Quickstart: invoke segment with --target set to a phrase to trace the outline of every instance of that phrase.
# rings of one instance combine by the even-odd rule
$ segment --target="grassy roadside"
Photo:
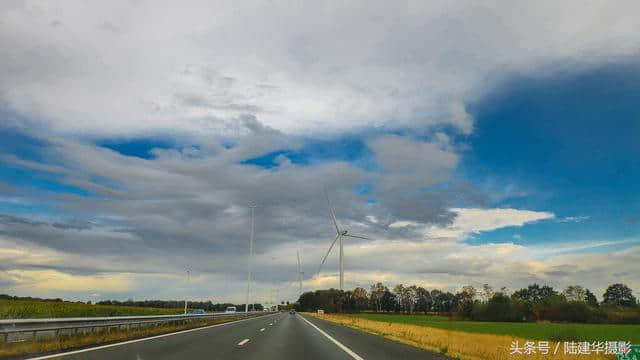
[[[512,336],[534,340],[579,341],[628,341],[635,344],[640,344],[640,325],[620,324],[588,324],[566,323],[530,323],[496,322],[462,321],[452,320],[446,317],[426,315],[389,314],[373,313],[362,313],[350,315],[359,318],[376,321],[400,323],[457,331]]]
[[[347,326],[430,351],[438,352],[450,357],[465,360],[495,360],[518,359],[536,360],[551,359],[576,359],[577,355],[564,354],[563,344],[561,343],[557,354],[553,355],[556,343],[549,341],[550,354],[511,355],[509,350],[512,341],[519,341],[520,347],[528,339],[505,335],[485,334],[442,329],[411,324],[377,321],[345,315],[328,314],[322,315],[307,313],[311,316]],[[579,359],[615,359],[614,355],[579,355]]]
[[[0,300],[0,319],[33,318],[86,317],[119,316],[156,315],[165,315],[178,314],[182,313],[183,309],[171,309],[106,305],[93,305],[81,303],[28,300],[27,300]]]
[[[244,317],[225,317],[225,318],[205,320],[194,320],[184,323],[167,324],[155,326],[150,326],[137,329],[104,331],[88,334],[68,335],[60,336],[56,338],[48,338],[29,341],[10,343],[0,342],[0,358],[11,357],[16,357],[28,355],[51,353],[94,345],[110,343],[140,338],[211,325],[234,321]]]

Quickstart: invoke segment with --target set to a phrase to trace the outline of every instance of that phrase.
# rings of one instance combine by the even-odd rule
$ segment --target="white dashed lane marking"
[[[353,351],[337,340],[324,331],[314,324],[303,317],[299,317],[312,327],[314,328],[323,335],[331,341],[355,360],[365,360]]]
[[[243,340],[237,344],[240,346],[241,346],[245,344],[251,340],[249,339],[245,339]]]

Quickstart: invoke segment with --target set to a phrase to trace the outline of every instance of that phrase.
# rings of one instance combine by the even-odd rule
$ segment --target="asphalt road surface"
[[[338,359],[350,360],[403,359],[447,359],[441,355],[425,351],[380,337],[318,319],[285,313],[278,313],[261,317],[144,339],[129,341],[117,344],[42,357],[37,359],[96,359],[101,360],[124,359],[140,360],[173,359],[222,359],[226,360],[247,359],[272,360],[295,359],[313,360]]]

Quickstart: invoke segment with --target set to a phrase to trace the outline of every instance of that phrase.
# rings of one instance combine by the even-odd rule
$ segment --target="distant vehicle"
[[[203,309],[195,309],[189,314],[194,315],[201,315],[205,314],[205,310]]]
[[[230,306],[226,308],[225,313],[235,313],[236,311],[236,307],[234,306]]]
[[[295,309],[294,311],[293,309],[289,311],[290,314],[295,315],[296,311],[295,313]]]

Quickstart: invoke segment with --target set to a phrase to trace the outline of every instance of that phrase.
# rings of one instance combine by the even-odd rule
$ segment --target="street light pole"
[[[188,288],[187,291],[189,291],[190,279],[190,269],[188,269],[186,270],[187,274],[187,284]],[[189,296],[185,296],[184,313],[186,316],[187,312],[187,297]]]
[[[250,206],[251,218],[251,225],[250,238],[249,249],[248,272],[247,288],[245,308],[245,313],[248,313],[249,309],[250,292],[251,278],[251,268],[253,248],[254,236],[254,214],[255,204]]]

